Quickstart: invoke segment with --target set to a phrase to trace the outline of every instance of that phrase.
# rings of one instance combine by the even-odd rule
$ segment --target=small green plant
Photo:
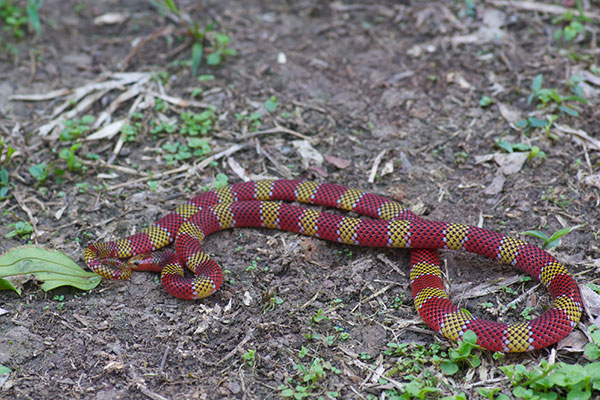
[[[329,319],[324,313],[322,309],[319,309],[316,314],[311,317],[312,322],[315,324],[317,324],[324,321],[328,321]]]
[[[94,117],[91,115],[84,115],[81,119],[67,120],[63,121],[63,129],[58,137],[62,141],[72,141],[77,139],[84,133],[91,129],[90,125],[94,122]]]
[[[584,354],[587,359],[591,361],[594,361],[600,358],[600,329],[594,325],[589,326],[589,334],[591,339],[589,343],[587,343],[584,350]]]
[[[341,371],[333,366],[329,361],[325,361],[321,358],[314,358],[311,364],[307,366],[300,363],[295,364],[294,369],[298,371],[299,378],[302,383],[293,384],[295,378],[290,378],[288,385],[281,385],[277,388],[281,391],[279,396],[286,398],[291,398],[298,400],[314,396],[319,389],[319,383],[324,380],[329,372],[340,375]],[[335,398],[339,397],[338,392],[327,392],[326,397]]]
[[[527,144],[521,143],[514,144],[503,140],[502,138],[499,138],[496,143],[498,147],[504,150],[508,153],[519,152],[529,152],[528,159],[530,160],[537,157],[537,158],[546,159],[546,153],[537,146],[532,146]]]
[[[39,164],[32,165],[29,169],[29,173],[34,177],[38,185],[43,185],[48,177],[49,175],[49,168],[47,164],[43,163],[39,163]]]
[[[578,111],[571,106],[566,104],[567,102],[574,101],[584,104],[588,104],[588,101],[577,94],[565,96],[560,95],[556,89],[543,88],[543,74],[538,74],[532,82],[531,87],[532,92],[528,98],[527,102],[532,103],[534,99],[540,103],[537,108],[543,108],[552,106],[565,113],[576,118],[579,114]]]
[[[142,127],[142,126],[141,122],[133,122],[131,123],[127,123],[122,126],[120,132],[121,130],[121,135],[123,142],[130,142],[134,141],[140,131]]]
[[[448,375],[452,375],[459,371],[459,365],[466,364],[471,368],[476,368],[482,363],[478,355],[473,354],[473,350],[482,348],[477,345],[477,336],[472,330],[467,330],[459,342],[458,348],[452,348],[448,350],[449,359],[442,361],[440,366],[443,372]]]
[[[164,0],[164,3],[168,10],[175,14],[186,29],[187,33],[193,40],[191,60],[192,64],[192,75],[195,76],[202,60],[205,59],[207,64],[213,66],[219,65],[225,57],[236,55],[236,50],[227,47],[231,40],[228,35],[218,32],[214,32],[215,24],[212,23],[202,29],[198,23],[191,18],[188,14],[181,12],[174,0]]]
[[[504,366],[499,368],[509,379],[513,387],[512,393],[516,398],[527,399],[554,399],[558,398],[575,399],[585,399],[596,398],[600,392],[600,363],[596,362],[583,365],[576,364],[572,365],[563,363],[551,364],[542,358],[540,365],[530,370],[521,364]]]
[[[181,113],[181,134],[192,136],[205,135],[212,130],[216,116],[213,110],[206,110],[200,113],[187,112]]]
[[[278,105],[277,97],[275,96],[271,96],[268,100],[264,102],[264,107],[265,105],[266,110],[272,113],[277,109]]]
[[[237,120],[241,122],[244,122],[248,124],[248,129],[251,131],[257,131],[260,127],[262,123],[260,119],[261,119],[261,114],[259,113],[243,114],[239,113],[235,113],[234,115]]]
[[[64,295],[55,295],[53,299],[59,303],[56,305],[56,309],[59,310],[63,308],[65,303],[64,300],[65,299]]]
[[[60,158],[66,161],[68,171],[73,172],[78,172],[85,171],[86,167],[82,164],[78,157],[77,158],[76,152],[82,144],[80,143],[76,143],[71,146],[67,148],[62,149],[59,153]]]
[[[256,350],[249,349],[249,350],[245,352],[242,356],[242,358],[246,364],[252,367],[255,363],[255,358]]]
[[[561,237],[566,235],[573,231],[587,225],[585,224],[578,225],[564,228],[557,231],[549,237],[541,231],[537,230],[531,230],[523,232],[524,234],[538,238],[543,241],[542,248],[545,249],[550,249],[560,245]]]
[[[150,120],[150,134],[155,137],[162,133],[170,134],[175,132],[178,127],[177,123],[173,123],[165,121],[160,121]]]
[[[561,45],[568,43],[572,43],[580,34],[585,33],[585,28],[584,24],[591,21],[591,19],[585,16],[581,0],[576,0],[576,3],[579,16],[570,11],[553,19],[552,22],[555,25],[560,25],[562,26],[553,32],[553,38]]]
[[[228,45],[231,40],[229,36],[225,34],[221,33],[215,33],[212,47],[209,53],[206,58],[206,63],[211,66],[215,66],[221,64],[224,58],[231,56],[233,56],[237,54],[236,50],[229,48]]]
[[[203,186],[202,189],[203,191],[214,190],[223,188],[228,185],[228,176],[222,173],[217,173],[219,174],[216,174],[215,178],[211,184]]]
[[[495,100],[488,96],[482,96],[480,99],[479,103],[482,108],[485,108],[491,105],[495,102]]]
[[[11,238],[18,235],[22,239],[28,239],[34,230],[32,226],[29,222],[23,221],[19,221],[15,223],[8,224],[8,228],[12,228],[12,230],[8,232],[5,236],[5,238]]]
[[[10,185],[9,184],[9,176],[7,168],[8,165],[12,156],[16,150],[10,145],[5,143],[4,139],[0,137],[0,200],[7,197]]]

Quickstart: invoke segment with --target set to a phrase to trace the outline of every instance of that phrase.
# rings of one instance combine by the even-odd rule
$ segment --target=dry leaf
[[[320,166],[323,164],[324,160],[323,156],[306,140],[296,140],[292,142],[293,147],[297,150],[302,159],[302,164],[304,168],[308,168],[311,165],[316,166]]]
[[[504,176],[501,174],[497,174],[494,178],[491,183],[483,192],[487,195],[495,195],[501,192],[502,191],[505,180]]]
[[[505,175],[510,175],[520,171],[527,160],[529,156],[527,152],[515,152],[511,153],[505,154],[498,153],[494,154],[494,160],[500,167],[498,171]]]
[[[328,154],[325,154],[324,157],[327,161],[335,166],[340,169],[344,169],[348,167],[351,163],[350,161],[345,159]]]

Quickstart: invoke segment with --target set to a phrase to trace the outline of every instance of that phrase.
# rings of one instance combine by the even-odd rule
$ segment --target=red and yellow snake
[[[475,332],[480,346],[493,351],[516,352],[533,350],[549,346],[566,336],[580,320],[583,307],[579,287],[564,265],[536,246],[487,230],[473,226],[422,219],[398,203],[374,194],[333,184],[299,180],[271,180],[233,184],[224,188],[199,194],[139,233],[123,239],[92,244],[85,251],[84,260],[92,270],[106,278],[127,279],[133,269],[156,269],[156,267],[133,266],[137,261],[120,264],[122,259],[133,257],[136,261],[174,241],[176,255],[167,257],[164,266],[160,265],[162,284],[171,295],[185,299],[205,298],[219,289],[223,281],[221,269],[201,248],[201,241],[212,232],[235,227],[262,227],[295,232],[331,241],[360,246],[410,248],[411,260],[410,278],[415,306],[421,317],[431,328],[452,340],[459,340],[468,329]],[[450,302],[444,287],[437,248],[468,251],[514,266],[545,285],[554,299],[551,308],[534,320],[510,324],[483,320],[459,309]],[[354,218],[291,205],[279,201],[300,202],[352,211],[369,218]],[[183,264],[194,273],[194,277],[184,277]]]

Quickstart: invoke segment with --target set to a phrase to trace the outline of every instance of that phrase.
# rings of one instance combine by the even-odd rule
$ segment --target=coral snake
[[[162,284],[171,295],[184,299],[205,298],[219,289],[223,281],[222,269],[201,249],[201,241],[212,232],[235,227],[262,227],[295,232],[336,242],[361,246],[409,248],[411,257],[410,278],[414,303],[421,317],[432,329],[453,340],[459,340],[468,329],[475,332],[480,346],[493,351],[518,352],[538,349],[551,345],[566,336],[580,320],[583,307],[579,287],[564,265],[538,247],[504,235],[474,226],[422,219],[398,203],[374,194],[333,184],[299,180],[264,180],[239,183],[199,194],[142,231],[126,238],[90,245],[85,252],[85,261],[92,270],[106,278],[127,279],[133,269],[161,270]],[[488,321],[475,317],[452,304],[445,291],[437,248],[468,251],[511,265],[526,273],[546,286],[554,300],[550,308],[542,315],[530,321],[511,323]],[[355,218],[287,204],[281,201],[306,203],[351,211],[368,218]],[[175,241],[175,253],[168,253],[161,262],[143,263],[150,253],[166,246]],[[184,277],[183,264],[194,273],[193,277]],[[131,257],[133,261],[122,261]]]

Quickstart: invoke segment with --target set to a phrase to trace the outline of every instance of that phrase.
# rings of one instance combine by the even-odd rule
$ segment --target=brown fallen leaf
[[[338,168],[340,169],[344,169],[348,167],[351,163],[351,161],[335,156],[329,154],[325,154],[324,156],[325,160],[332,164]]]

